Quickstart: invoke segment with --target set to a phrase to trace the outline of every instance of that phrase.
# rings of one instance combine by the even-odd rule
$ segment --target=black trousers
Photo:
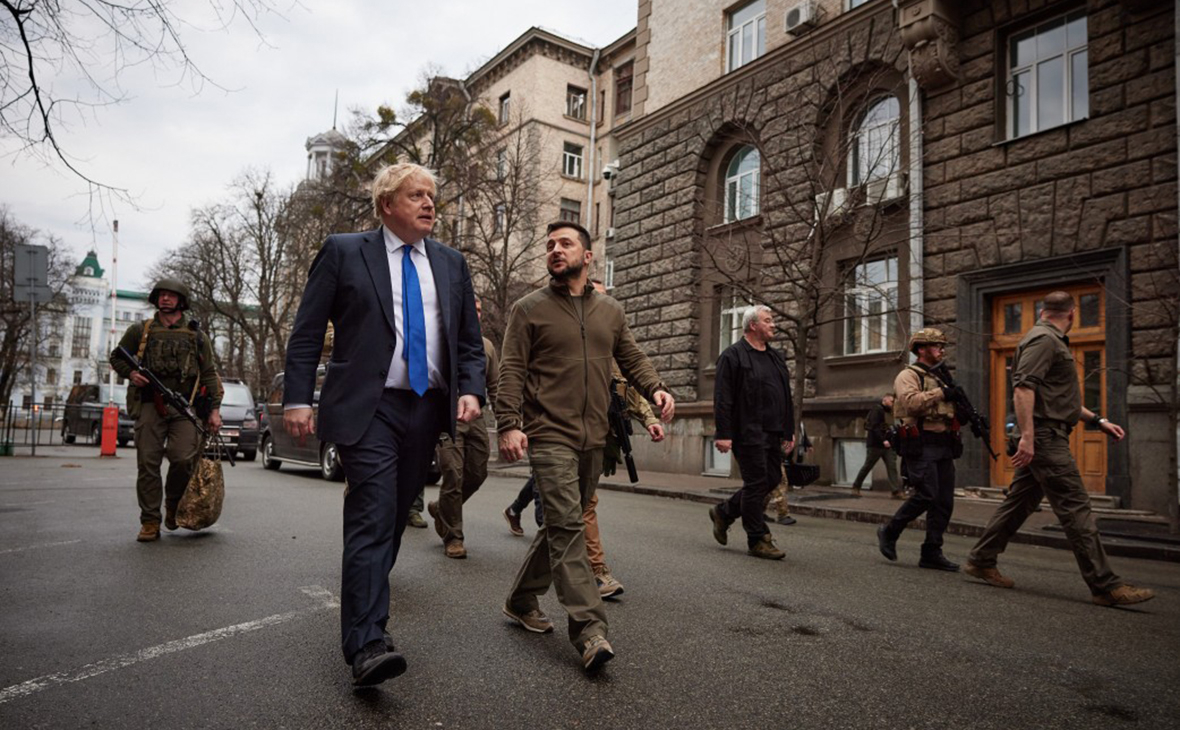
[[[731,522],[740,517],[750,546],[756,545],[769,530],[765,520],[765,509],[768,496],[781,482],[783,472],[782,433],[766,433],[762,442],[733,442],[733,453],[738,462],[743,482],[741,489],[718,507],[722,517]]]
[[[914,494],[902,504],[886,527],[886,534],[895,540],[909,523],[926,513],[926,538],[922,546],[923,555],[940,553],[943,542],[943,537],[953,513],[955,469],[951,447],[949,443],[924,444],[921,457],[904,459],[903,464]]]
[[[448,400],[445,390],[431,389],[422,397],[409,390],[385,389],[373,419],[361,439],[353,445],[337,445],[348,486],[344,496],[341,601],[342,648],[345,660],[350,663],[365,644],[381,639],[389,618],[390,594],[389,573],[395,563],[412,502],[422,493],[436,442],[447,418]]]

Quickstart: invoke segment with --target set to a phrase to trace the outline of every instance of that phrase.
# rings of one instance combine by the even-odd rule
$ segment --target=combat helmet
[[[149,295],[148,299],[151,304],[158,307],[158,299],[160,291],[171,291],[179,294],[178,312],[189,309],[190,290],[187,286],[177,280],[169,278],[161,278],[156,283]]]
[[[916,348],[920,346],[934,344],[940,344],[944,345],[948,344],[947,338],[942,331],[936,328],[928,327],[917,331],[910,338],[908,348],[910,352],[916,354]]]

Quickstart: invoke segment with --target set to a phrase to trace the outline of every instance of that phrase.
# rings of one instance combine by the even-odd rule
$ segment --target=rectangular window
[[[728,477],[731,472],[731,453],[722,453],[715,448],[715,437],[706,437],[704,441],[705,453],[705,473],[709,475]]]
[[[46,370],[46,385],[57,385],[57,373],[56,369],[50,368]]]
[[[615,285],[614,282],[614,276],[615,268],[613,260],[607,259],[604,265],[603,285],[608,290],[613,289]]]
[[[510,92],[506,92],[499,98],[498,123],[503,125],[508,123],[510,115]]]
[[[91,325],[91,319],[87,317],[79,317],[75,319],[71,352],[71,357],[88,357],[90,353]]]
[[[857,264],[853,277],[845,292],[845,323],[844,354],[860,354],[878,352],[896,351],[902,348],[897,308],[898,296],[898,259],[895,257]]]
[[[1007,138],[1016,138],[1085,118],[1088,114],[1088,84],[1087,17],[1084,11],[1075,11],[1011,36],[1008,41],[1008,66],[1005,92],[1008,100],[1007,117]]]
[[[721,292],[720,300],[722,304],[720,311],[718,354],[743,337],[742,320],[746,312],[752,309],[752,305],[739,295],[723,288]]]
[[[607,93],[605,89],[600,91],[598,110],[597,108],[597,120],[599,123],[604,122],[607,97]]]
[[[82,370],[74,370],[73,373],[73,385],[80,385],[82,382]]]
[[[577,224],[581,224],[581,206],[579,201],[565,198],[561,198],[560,203],[560,208],[559,219],[563,221]]]
[[[594,236],[598,237],[600,233],[601,217],[600,203],[595,203],[594,208]]]
[[[583,148],[582,146],[566,142],[563,146],[562,174],[570,178],[582,179],[583,173]]]
[[[866,442],[859,439],[836,439],[836,484],[845,485],[852,484],[865,460],[866,456]]]
[[[866,4],[872,0],[848,0],[848,9],[850,10],[860,6]]]
[[[493,233],[496,234],[502,233],[505,227],[506,209],[505,205],[501,203],[496,205],[494,210]]]
[[[633,70],[633,62],[628,62],[615,69],[615,116],[630,112],[632,108]]]
[[[585,89],[579,88],[571,85],[567,86],[566,107],[566,115],[581,120],[586,120],[587,92]]]
[[[59,340],[55,339],[54,340],[50,340],[47,346],[47,355],[52,358],[60,358],[62,354],[61,343]]]
[[[508,163],[506,149],[501,149],[497,152],[496,159],[496,177],[497,181],[502,181],[506,179]]]
[[[765,0],[756,0],[730,13],[728,18],[727,49],[727,72],[733,71],[751,62],[765,53],[766,21]]]

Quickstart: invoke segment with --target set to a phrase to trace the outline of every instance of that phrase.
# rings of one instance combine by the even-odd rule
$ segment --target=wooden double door
[[[1072,294],[1078,305],[1073,328],[1068,334],[1085,406],[1096,413],[1106,413],[1105,293],[1099,285],[1089,284],[998,296],[992,302],[992,335],[990,343],[990,383],[993,447],[1001,456],[991,467],[992,486],[1008,486],[1015,472],[1005,454],[1007,435],[1015,429],[1015,416],[1012,397],[1011,368],[1016,346],[1040,316],[1043,298],[1049,291],[1064,290]],[[1070,445],[1087,491],[1096,494],[1104,494],[1107,468],[1107,441],[1103,432],[1088,424],[1080,423],[1070,436]]]

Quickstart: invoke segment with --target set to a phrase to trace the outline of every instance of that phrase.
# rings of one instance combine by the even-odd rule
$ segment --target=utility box
[[[118,436],[119,416],[119,408],[115,405],[109,405],[103,408],[101,438],[101,456],[115,456],[116,452]]]

